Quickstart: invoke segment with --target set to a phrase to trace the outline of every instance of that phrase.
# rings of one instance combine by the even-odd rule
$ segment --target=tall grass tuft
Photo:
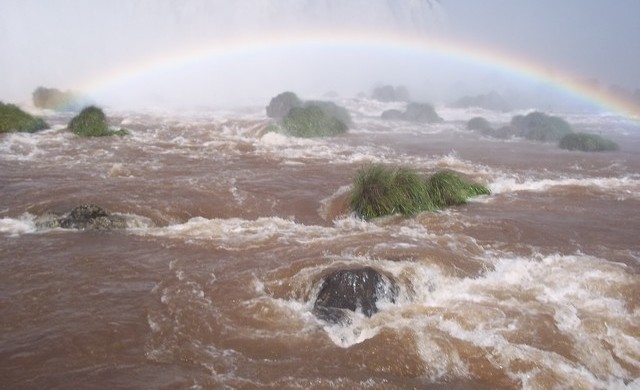
[[[469,197],[491,193],[486,186],[469,181],[450,171],[441,171],[426,180],[414,171],[404,168],[391,168],[378,164],[371,164],[360,169],[355,175],[350,200],[350,207],[358,216],[366,220],[387,215],[399,214],[407,216],[412,215],[425,211],[434,211],[448,206],[464,204]]]
[[[416,173],[404,168],[388,168],[379,164],[372,164],[362,168],[357,172],[353,182],[353,189],[350,200],[351,209],[362,218],[366,220],[382,216],[395,214],[410,215],[426,210],[434,209],[426,193],[424,180]]]
[[[27,132],[31,133],[50,127],[43,119],[35,117],[29,114],[13,104],[5,104],[0,101],[0,133],[11,132]]]
[[[490,195],[490,190],[485,186],[465,179],[453,172],[449,171],[439,171],[428,179],[426,185],[427,192],[433,203],[438,208],[444,208],[449,206],[465,204],[468,198],[480,195]]]

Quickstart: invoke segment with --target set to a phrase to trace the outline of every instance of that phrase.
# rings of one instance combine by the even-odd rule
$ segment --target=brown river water
[[[70,114],[45,114],[53,128],[37,134],[0,134],[0,388],[13,389],[640,389],[640,125],[614,117],[590,114],[566,115],[576,130],[601,133],[621,144],[619,152],[589,153],[561,151],[555,145],[516,140],[491,140],[465,130],[465,122],[479,112],[439,109],[445,124],[415,125],[376,119],[387,106],[366,100],[344,100],[355,120],[347,136],[303,141],[264,131],[269,122],[261,108],[227,111],[107,111],[113,124],[130,129],[130,136],[81,139],[64,130]],[[411,218],[390,217],[364,223],[347,211],[345,201],[354,172],[369,162],[408,166],[428,175],[440,169],[453,169],[488,185],[493,193],[439,213],[424,213]],[[355,312],[350,325],[330,325],[316,318],[311,310],[323,276],[334,269],[365,264],[395,277],[401,289],[396,303],[381,302],[381,310],[370,318]],[[106,232],[38,228],[35,221],[50,213],[65,213],[81,203],[94,203],[127,218],[127,230]],[[512,114],[481,113],[496,123],[508,121]]]

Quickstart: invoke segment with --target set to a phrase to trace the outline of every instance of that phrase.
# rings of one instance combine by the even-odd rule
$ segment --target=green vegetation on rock
[[[29,114],[13,104],[5,104],[0,101],[0,133],[9,132],[34,132],[50,127],[43,119],[35,117]]]
[[[352,120],[349,111],[345,108],[340,106],[333,102],[329,101],[306,101],[304,104],[305,107],[316,106],[322,109],[326,114],[335,118],[339,120],[348,125],[352,124]]]
[[[511,122],[511,126],[517,135],[525,138],[531,140],[547,142],[560,140],[564,136],[573,132],[571,125],[563,119],[556,116],[552,116],[539,112],[531,112],[525,116],[519,115],[512,118]]]
[[[268,127],[268,131],[275,131],[288,135],[298,137],[317,137],[337,135],[348,132],[348,127],[352,122],[350,114],[348,110],[330,101],[302,101],[294,92],[284,92],[271,99],[270,103],[266,108],[268,116],[277,120],[277,122]]]
[[[574,133],[565,135],[560,141],[559,144],[560,149],[575,150],[588,152],[607,151],[614,151],[619,149],[619,146],[613,141],[606,139],[599,135],[583,133]]]
[[[111,130],[108,124],[106,116],[102,110],[95,106],[90,106],[85,108],[69,122],[68,128],[77,135],[85,137],[98,137],[116,135],[123,136],[129,133],[125,129],[115,130]]]
[[[342,134],[348,132],[348,126],[340,120],[327,114],[322,108],[315,105],[310,105],[303,107],[293,107],[286,116],[282,119],[282,128],[286,134],[297,137],[301,137],[308,138],[313,137],[332,136]]]
[[[434,211],[448,206],[464,204],[469,197],[491,193],[487,187],[464,179],[453,172],[441,171],[426,180],[414,171],[404,168],[389,168],[379,164],[372,164],[362,168],[357,172],[353,182],[353,188],[350,199],[350,207],[357,215],[366,220],[391,214],[413,215],[423,211]]]

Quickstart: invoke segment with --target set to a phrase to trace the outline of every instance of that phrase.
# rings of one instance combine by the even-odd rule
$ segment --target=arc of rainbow
[[[107,89],[115,85],[123,85],[149,73],[175,69],[193,63],[211,58],[232,56],[264,50],[308,47],[349,48],[395,49],[416,53],[427,53],[458,61],[495,69],[547,84],[610,111],[616,112],[628,118],[640,121],[640,105],[617,95],[587,83],[578,81],[577,78],[561,71],[550,72],[547,68],[538,63],[484,47],[465,43],[435,38],[423,35],[391,33],[383,31],[379,32],[368,32],[347,31],[331,32],[322,31],[318,32],[286,32],[229,37],[205,41],[171,52],[145,58],[111,70],[79,85],[77,89],[90,93]]]

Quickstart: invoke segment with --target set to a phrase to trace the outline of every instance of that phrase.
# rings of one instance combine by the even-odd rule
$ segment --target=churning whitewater
[[[465,121],[478,114],[474,110],[438,108],[445,121],[434,125],[380,120],[380,113],[399,104],[344,97],[338,102],[350,110],[354,122],[347,134],[328,138],[300,139],[268,131],[270,122],[261,107],[224,111],[154,112],[108,111],[113,123],[129,129],[128,137],[79,138],[65,130],[70,114],[42,112],[53,127],[40,133],[5,133],[0,139],[2,205],[0,210],[2,327],[0,376],[7,388],[289,388],[294,389],[519,388],[530,389],[559,388],[632,389],[640,386],[640,250],[636,236],[640,229],[640,133],[637,124],[609,116],[592,114],[566,115],[577,129],[602,132],[622,145],[620,151],[601,153],[568,152],[553,145],[517,139],[497,140],[467,130]],[[349,211],[347,202],[356,170],[369,163],[405,166],[427,175],[443,168],[459,172],[487,185],[492,193],[440,212],[426,212],[410,217],[393,216],[364,221]],[[345,322],[330,323],[314,316],[314,302],[325,276],[334,270],[368,266],[397,281],[398,297],[377,302],[379,311],[369,317],[356,309]],[[64,229],[46,223],[80,204],[98,204],[126,222],[125,230],[101,231]],[[496,123],[508,123],[511,114],[482,113]]]

